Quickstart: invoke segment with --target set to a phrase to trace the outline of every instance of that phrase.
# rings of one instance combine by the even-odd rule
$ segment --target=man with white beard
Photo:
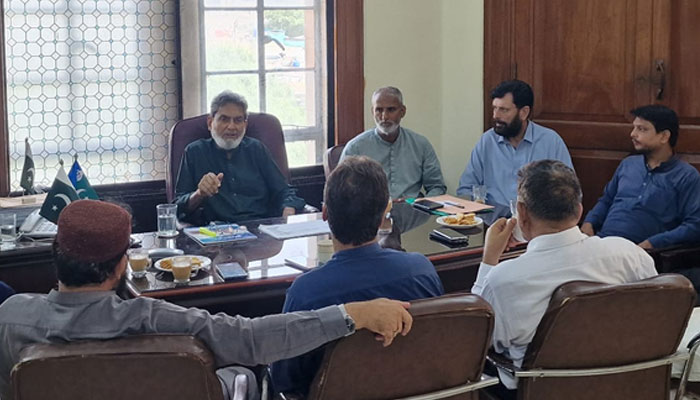
[[[348,156],[362,155],[373,159],[381,164],[388,178],[390,196],[393,200],[409,197],[418,197],[423,188],[426,196],[432,196],[444,194],[446,189],[441,170],[439,161],[431,144],[425,137],[400,125],[400,121],[406,115],[406,107],[403,103],[403,96],[400,90],[394,87],[383,87],[376,90],[372,96],[372,111],[375,119],[376,127],[360,134],[346,144],[341,157],[341,161]]]
[[[207,119],[208,126],[211,133],[211,139],[200,139],[186,146],[176,185],[176,198],[175,202],[178,206],[178,218],[196,224],[204,224],[214,221],[236,222],[259,218],[291,215],[304,207],[304,200],[296,196],[273,160],[268,149],[258,140],[245,136],[247,124],[247,102],[243,97],[230,91],[223,91],[212,100],[210,114]]]

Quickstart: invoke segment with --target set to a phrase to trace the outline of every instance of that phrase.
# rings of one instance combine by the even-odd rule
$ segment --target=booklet
[[[202,245],[219,244],[221,243],[254,240],[257,236],[249,232],[245,226],[240,226],[236,224],[223,224],[219,225],[212,225],[200,227],[192,227],[183,229],[184,233]]]

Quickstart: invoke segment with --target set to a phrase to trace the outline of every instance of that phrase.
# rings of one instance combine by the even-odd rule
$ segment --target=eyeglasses
[[[227,124],[231,122],[231,121],[236,124],[239,125],[244,123],[247,121],[247,117],[243,116],[240,116],[232,118],[229,117],[224,115],[219,115],[217,118],[220,123]]]

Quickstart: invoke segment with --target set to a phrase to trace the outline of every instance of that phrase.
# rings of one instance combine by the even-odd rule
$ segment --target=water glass
[[[527,242],[523,235],[520,225],[519,220],[512,233],[513,239],[519,242]],[[518,218],[517,205],[517,200],[510,200],[510,211],[513,217],[517,219]]]
[[[3,245],[9,245],[14,244],[17,237],[16,230],[16,213],[4,213],[0,215],[0,239]]]
[[[479,203],[484,204],[486,203],[487,195],[487,189],[486,185],[472,185],[472,199],[473,201]]]
[[[157,234],[161,237],[172,237],[177,235],[177,205],[173,204],[159,204],[157,207],[157,227],[158,229]]]

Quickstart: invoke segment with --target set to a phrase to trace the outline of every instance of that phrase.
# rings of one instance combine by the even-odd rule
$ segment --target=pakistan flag
[[[57,223],[59,215],[63,208],[72,202],[79,199],[78,195],[67,176],[62,164],[61,165],[50,190],[48,193],[40,211],[40,215],[53,223]]]
[[[20,182],[20,186],[25,190],[26,194],[35,194],[34,183],[35,168],[31,148],[29,144],[28,138],[25,138],[25,158]]]

